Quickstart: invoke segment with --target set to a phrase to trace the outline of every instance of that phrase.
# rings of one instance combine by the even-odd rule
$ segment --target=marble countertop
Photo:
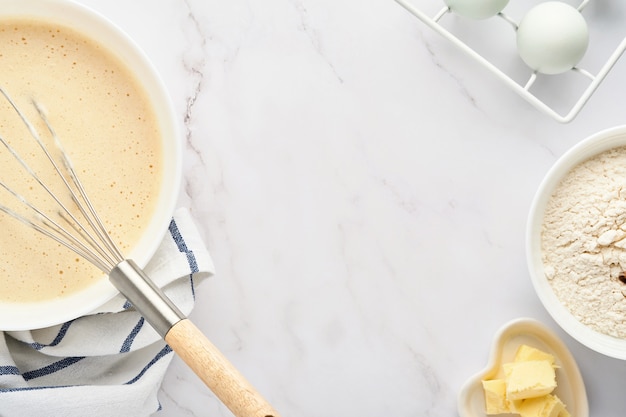
[[[534,317],[556,331],[574,354],[586,382],[592,416],[616,416],[624,414],[623,377],[626,363],[593,352],[563,333],[543,308],[531,285],[525,259],[525,226],[529,207],[541,179],[558,157],[588,135],[624,123],[626,63],[620,61],[573,122],[559,124],[528,104],[392,0],[349,1],[345,0],[134,0],[82,0],[126,31],[142,47],[162,75],[177,109],[186,136],[184,182],[178,205],[189,207],[213,256],[217,274],[200,286],[192,319],[284,416],[312,417],[415,416],[456,416],[457,393],[466,379],[485,366],[493,334],[506,322],[517,317]],[[176,357],[160,389],[161,417],[231,415]],[[594,14],[612,6],[600,1]],[[436,0],[416,0],[416,4],[430,5]]]

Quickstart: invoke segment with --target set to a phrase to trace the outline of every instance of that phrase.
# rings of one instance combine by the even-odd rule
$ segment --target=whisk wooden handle
[[[237,417],[281,417],[276,412],[226,358],[206,337],[172,302],[154,283],[136,263],[128,259],[120,263],[109,272],[109,279],[163,338],[169,345],[231,411]]]
[[[272,407],[237,370],[227,359],[205,336],[189,319],[183,319],[174,325],[165,336],[165,340],[169,345],[231,411],[237,417],[281,417]]]

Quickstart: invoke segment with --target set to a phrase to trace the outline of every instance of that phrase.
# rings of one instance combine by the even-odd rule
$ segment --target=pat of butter
[[[546,360],[550,362],[550,364],[554,366],[555,362],[555,357],[549,353],[545,352],[533,347],[524,344],[519,346],[517,350],[514,358],[514,362],[519,362],[539,360]]]
[[[503,369],[505,374],[506,388],[506,398],[513,401],[517,400],[538,397],[551,393],[557,387],[555,371],[553,365],[547,360],[531,360],[533,361],[514,362],[503,364]]]
[[[506,414],[511,412],[511,407],[509,406],[509,402],[506,398],[506,384],[504,379],[494,379],[492,380],[486,380],[482,381],[483,388],[485,393],[486,412],[490,415],[499,414]]]
[[[570,413],[565,408],[565,406],[559,398],[553,395],[546,395],[541,397],[526,399],[517,404],[516,410],[520,415],[522,417],[571,417]]]

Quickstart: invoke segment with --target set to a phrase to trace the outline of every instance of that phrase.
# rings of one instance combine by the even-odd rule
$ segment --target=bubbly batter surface
[[[138,240],[152,214],[162,175],[162,155],[160,134],[153,110],[144,91],[121,62],[98,44],[71,29],[41,21],[16,20],[0,22],[0,84],[34,122],[38,119],[31,103],[33,98],[47,109],[48,117],[71,158],[90,197],[115,242],[126,254]],[[21,302],[55,298],[79,290],[104,277],[102,273],[87,262],[58,244],[0,212],[0,301]],[[2,100],[0,104],[0,135],[14,146],[45,181],[55,184],[56,176],[40,156],[40,152],[7,102]],[[4,147],[0,147],[0,180],[15,189],[38,206],[49,207],[54,204],[8,154]],[[0,203],[21,210],[9,194],[0,189]]]

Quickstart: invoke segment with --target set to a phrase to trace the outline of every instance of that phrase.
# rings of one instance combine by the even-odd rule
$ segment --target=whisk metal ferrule
[[[109,278],[113,284],[143,316],[150,325],[164,338],[170,329],[178,322],[186,317],[161,290],[153,282],[135,262],[127,259],[121,262],[110,271]]]

